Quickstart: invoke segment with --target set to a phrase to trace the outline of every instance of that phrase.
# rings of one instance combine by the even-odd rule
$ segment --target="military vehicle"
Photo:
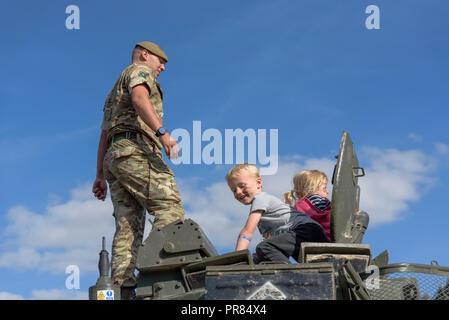
[[[227,253],[219,255],[207,236],[196,222],[190,219],[176,221],[162,228],[154,228],[138,251],[137,268],[139,272],[135,299],[164,300],[168,299],[207,300],[254,300],[261,299],[318,300],[449,300],[449,268],[439,266],[435,260],[429,265],[407,263],[389,264],[387,249],[373,259],[371,245],[361,243],[369,222],[369,213],[359,210],[360,188],[357,180],[365,175],[365,169],[359,165],[353,142],[345,130],[342,137],[332,179],[331,243],[302,243],[298,263],[289,264],[272,262],[254,264],[248,250]],[[105,262],[101,261],[108,258],[103,249],[100,258],[100,279],[90,290],[90,300],[113,295],[119,299],[119,290],[106,280]]]

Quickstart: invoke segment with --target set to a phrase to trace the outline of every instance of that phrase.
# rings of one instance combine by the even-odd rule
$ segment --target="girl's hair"
[[[305,170],[298,173],[294,176],[293,181],[294,189],[284,193],[283,196],[283,201],[288,204],[293,205],[297,199],[300,199],[312,195],[319,187],[321,185],[327,182],[328,178],[327,178],[326,174],[318,170]]]
[[[225,177],[228,182],[230,181],[228,180],[237,174],[241,171],[245,171],[249,173],[255,177],[259,178],[261,176],[260,175],[259,171],[255,165],[244,163],[246,164],[239,164],[235,166],[229,170]]]

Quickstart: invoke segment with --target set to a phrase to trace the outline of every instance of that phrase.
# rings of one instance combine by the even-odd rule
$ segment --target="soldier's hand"
[[[106,182],[104,178],[99,178],[97,177],[93,184],[92,191],[94,194],[94,196],[100,200],[104,201],[106,197],[107,193],[107,186]]]
[[[168,134],[170,133],[164,133],[166,134],[160,136],[159,138],[161,143],[162,144],[166,154],[167,155],[169,159],[174,159],[178,158],[179,154],[179,148],[177,142]]]

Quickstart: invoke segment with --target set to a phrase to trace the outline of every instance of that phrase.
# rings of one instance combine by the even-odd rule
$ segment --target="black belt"
[[[127,131],[125,132],[121,132],[114,135],[110,137],[109,142],[110,143],[112,143],[120,140],[125,139],[137,140],[137,132]]]
[[[155,143],[145,135],[137,132],[131,131],[126,131],[124,132],[120,132],[114,135],[109,138],[109,144],[111,144],[120,140],[124,139],[137,140],[138,134],[148,142],[153,145]]]

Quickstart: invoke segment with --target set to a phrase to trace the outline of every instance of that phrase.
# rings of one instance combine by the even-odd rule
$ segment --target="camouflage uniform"
[[[153,72],[148,66],[141,64],[132,64],[123,71],[107,98],[105,103],[102,129],[108,131],[108,140],[109,146],[105,155],[103,163],[104,174],[109,185],[113,204],[116,227],[112,248],[111,272],[114,283],[124,287],[134,287],[136,283],[136,278],[134,274],[137,251],[142,242],[145,220],[145,210],[155,216],[153,227],[160,227],[180,219],[184,219],[184,210],[178,189],[175,182],[173,173],[163,160],[161,150],[162,146],[152,129],[148,127],[136,113],[131,101],[131,92],[133,87],[144,82],[150,90],[149,98],[160,121],[163,117],[162,102],[162,92],[159,85],[156,81]],[[118,133],[133,132],[134,134],[117,139],[113,139]]]

